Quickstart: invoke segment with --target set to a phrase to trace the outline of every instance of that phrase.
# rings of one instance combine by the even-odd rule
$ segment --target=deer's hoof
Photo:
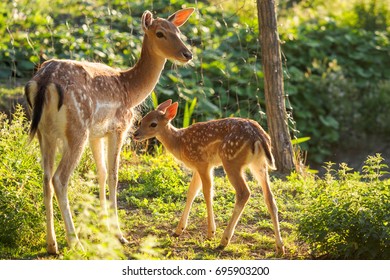
[[[52,244],[48,244],[47,249],[47,253],[51,255],[58,255],[59,253],[59,251],[56,243]]]
[[[277,247],[276,250],[276,254],[279,256],[281,256],[285,254],[285,247],[283,246],[279,247]]]
[[[121,244],[124,245],[129,243],[129,241],[125,238],[122,236],[118,238]]]

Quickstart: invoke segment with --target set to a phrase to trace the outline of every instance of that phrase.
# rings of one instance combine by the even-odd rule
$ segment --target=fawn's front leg
[[[188,219],[190,210],[193,202],[200,189],[201,185],[201,181],[199,173],[195,171],[193,174],[193,176],[188,190],[187,195],[186,205],[178,225],[173,236],[177,237],[181,235],[184,230],[187,226]]]
[[[212,176],[210,168],[206,168],[205,170],[199,171],[202,183],[202,188],[206,204],[207,210],[208,229],[207,236],[210,239],[214,237],[216,230],[216,226],[214,217],[213,206],[213,197],[212,180]]]

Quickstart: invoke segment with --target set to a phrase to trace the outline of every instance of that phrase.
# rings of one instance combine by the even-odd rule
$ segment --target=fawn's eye
[[[156,36],[159,38],[163,38],[164,36],[163,32],[159,31],[156,33]]]
[[[154,123],[154,122],[150,124],[150,127],[154,128],[157,127],[157,123]]]

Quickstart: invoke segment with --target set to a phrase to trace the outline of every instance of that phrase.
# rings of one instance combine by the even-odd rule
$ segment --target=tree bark
[[[282,173],[287,173],[291,171],[295,168],[293,150],[289,133],[287,116],[285,102],[283,76],[282,66],[276,15],[275,4],[275,0],[257,0],[260,39],[262,59],[262,63],[264,75],[264,81],[266,108],[267,120],[268,128],[272,143],[276,166],[278,171]]]

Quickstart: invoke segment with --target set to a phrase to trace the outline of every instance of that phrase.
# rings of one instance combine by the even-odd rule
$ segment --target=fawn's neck
[[[162,143],[164,147],[178,159],[181,159],[180,152],[181,147],[181,143],[180,138],[181,134],[180,130],[176,128],[172,125],[169,123],[165,128],[164,130],[160,132],[161,133],[155,137]]]
[[[143,41],[141,53],[140,57],[138,61],[135,66],[128,70],[122,72],[123,81],[127,90],[129,96],[128,98],[132,106],[136,106],[143,102],[149,95],[152,91],[156,85],[166,62],[166,59],[156,54],[152,49],[152,47],[149,43],[148,36],[145,34]]]

